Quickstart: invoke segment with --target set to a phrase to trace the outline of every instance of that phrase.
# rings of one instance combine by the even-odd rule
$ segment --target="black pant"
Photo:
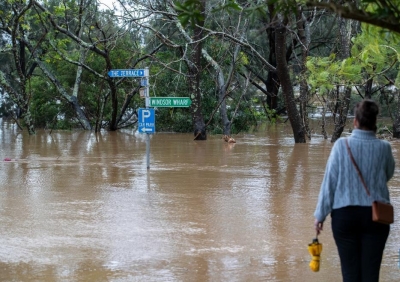
[[[342,276],[344,282],[378,282],[382,257],[386,242],[390,230],[390,226],[385,224],[376,223],[372,221],[372,207],[350,206],[342,208],[333,210],[331,214],[332,220],[332,229],[334,238],[337,246],[341,264]]]

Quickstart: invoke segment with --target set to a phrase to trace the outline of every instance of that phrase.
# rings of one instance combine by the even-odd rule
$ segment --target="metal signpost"
[[[145,108],[140,108],[138,111],[138,129],[139,133],[145,133],[147,138],[146,139],[146,147],[147,165],[147,169],[151,168],[150,167],[150,139],[149,134],[155,133],[155,110],[148,107],[189,107],[193,101],[188,97],[149,97],[149,70],[147,66],[145,69],[120,69],[110,70],[108,73],[109,77],[116,78],[121,78],[130,77],[141,78],[140,84],[143,88],[143,92],[145,100]]]
[[[146,149],[147,169],[151,168],[150,167],[150,138],[149,134],[155,133],[155,116],[154,109],[149,109],[149,80],[149,70],[147,66],[145,69],[115,69],[108,72],[109,77],[116,78],[121,78],[130,77],[141,78],[141,86],[144,87],[144,91],[145,103],[146,109],[139,109],[138,116],[139,125],[138,130],[142,133],[146,133]]]

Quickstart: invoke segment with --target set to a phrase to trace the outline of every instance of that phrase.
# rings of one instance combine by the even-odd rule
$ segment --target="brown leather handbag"
[[[394,211],[393,206],[389,203],[385,203],[378,201],[374,201],[372,205],[372,220],[379,223],[386,224],[390,224],[394,222]],[[357,171],[365,189],[366,193],[370,196],[370,193],[367,187],[364,179],[358,166],[355,161],[348,144],[348,140],[346,138],[346,147],[352,162]]]

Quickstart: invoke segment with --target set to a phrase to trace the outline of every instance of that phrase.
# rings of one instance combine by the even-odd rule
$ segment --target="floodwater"
[[[1,149],[0,190],[0,281],[251,281],[341,281],[340,266],[328,219],[319,240],[323,245],[321,268],[316,274],[309,269],[310,256],[306,248],[315,236],[313,214],[326,161],[332,146],[331,142],[316,135],[306,144],[294,144],[290,128],[286,125],[269,126],[252,135],[236,135],[237,144],[228,144],[218,136],[209,136],[208,141],[193,141],[192,134],[157,133],[150,137],[150,168],[147,169],[146,136],[130,131],[94,133],[90,132],[39,131],[34,137],[18,131],[15,125],[1,123],[0,134]],[[400,241],[400,218],[393,225],[385,251],[381,272],[381,281],[400,281],[399,255]],[[400,176],[398,167],[390,184],[392,200],[398,215],[400,208]],[[396,161],[400,156],[400,141],[392,141]]]

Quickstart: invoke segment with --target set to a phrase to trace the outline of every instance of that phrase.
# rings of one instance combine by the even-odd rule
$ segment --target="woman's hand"
[[[316,218],[315,220],[315,223],[314,224],[317,235],[321,234],[320,233],[323,229],[323,222],[319,222]]]

